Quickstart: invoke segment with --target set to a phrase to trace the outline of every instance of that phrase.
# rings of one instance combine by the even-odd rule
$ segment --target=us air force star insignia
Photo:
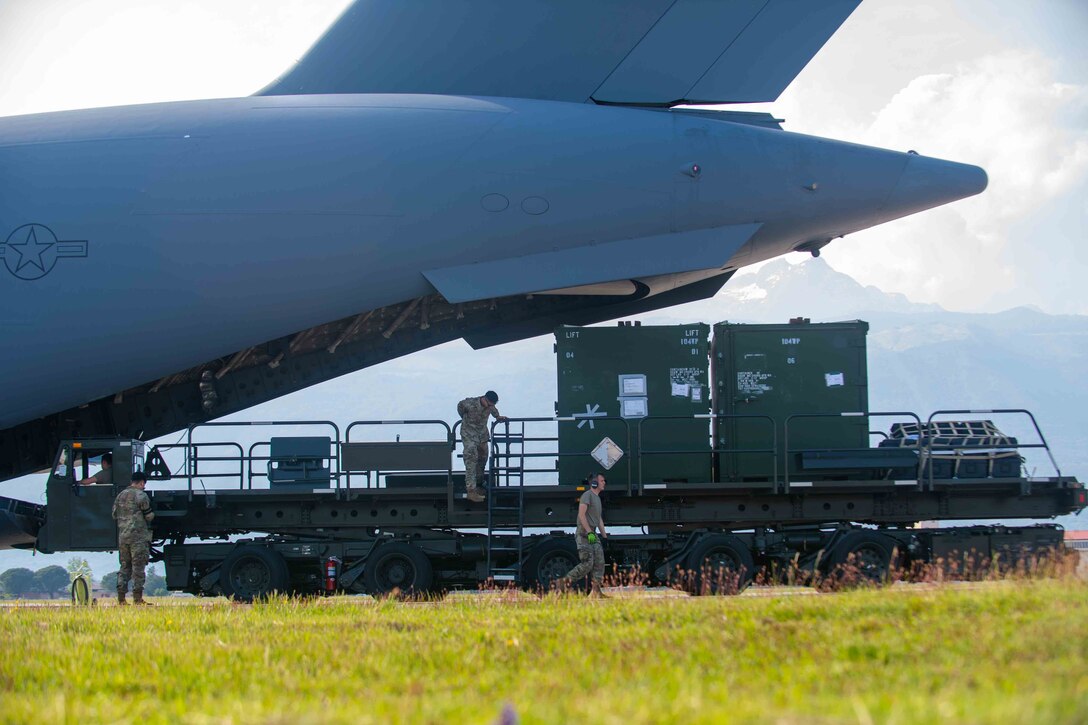
[[[43,277],[53,269],[59,258],[82,258],[88,255],[88,242],[84,240],[59,241],[49,228],[39,224],[26,224],[15,229],[0,246],[0,254],[8,271],[15,276],[24,280],[34,280]]]

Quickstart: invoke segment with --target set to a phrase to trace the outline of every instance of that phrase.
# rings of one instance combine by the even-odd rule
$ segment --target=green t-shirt
[[[598,529],[601,523],[602,511],[600,496],[592,490],[586,490],[580,498],[579,503],[587,506],[586,514],[585,518],[590,527],[589,531],[584,530],[580,517],[577,523],[577,534],[584,537]]]

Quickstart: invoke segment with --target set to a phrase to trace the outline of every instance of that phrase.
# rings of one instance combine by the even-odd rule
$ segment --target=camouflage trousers
[[[120,570],[117,577],[117,588],[119,593],[126,592],[131,578],[134,593],[140,593],[144,590],[146,576],[145,569],[149,559],[150,549],[150,542],[144,541],[120,541],[119,548]]]
[[[593,582],[602,582],[605,568],[603,545],[599,542],[591,543],[580,536],[576,536],[576,544],[580,562],[565,577],[575,583],[591,573]]]
[[[481,484],[489,455],[489,445],[487,440],[477,441],[463,439],[463,454],[465,469],[465,482],[467,491],[471,491]]]

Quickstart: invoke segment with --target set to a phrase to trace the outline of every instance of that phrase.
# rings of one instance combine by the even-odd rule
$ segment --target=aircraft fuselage
[[[258,96],[0,118],[0,239],[6,271],[0,274],[0,323],[5,339],[0,368],[6,391],[0,413],[0,430],[91,401],[307,327],[438,292],[452,302],[636,279],[677,284],[779,255],[981,191],[987,177],[976,167],[677,112],[533,100],[413,95]]]

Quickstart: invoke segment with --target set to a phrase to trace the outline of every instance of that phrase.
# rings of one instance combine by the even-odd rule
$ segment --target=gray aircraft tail
[[[670,106],[682,103],[734,103],[774,101],[859,4],[860,0],[535,0],[356,0],[295,66],[256,95],[376,93],[410,93],[506,97],[645,106]]]

